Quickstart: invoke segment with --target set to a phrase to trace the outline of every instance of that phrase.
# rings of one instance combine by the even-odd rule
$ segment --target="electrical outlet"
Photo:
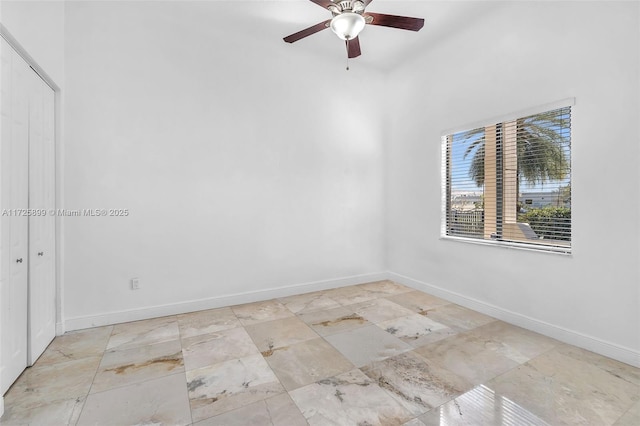
[[[131,281],[131,288],[132,290],[136,290],[140,289],[140,279],[138,278],[132,278]]]

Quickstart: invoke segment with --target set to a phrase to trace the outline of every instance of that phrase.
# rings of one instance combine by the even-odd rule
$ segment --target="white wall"
[[[59,87],[63,87],[64,83],[64,16],[65,6],[63,1],[52,0],[46,1],[27,1],[1,0],[0,5],[0,21],[25,50]]]
[[[640,341],[639,210],[639,57],[639,4],[635,2],[515,2],[511,4],[487,3],[493,12],[455,28],[454,35],[444,38],[389,76],[389,91],[393,104],[387,162],[388,266],[391,271],[441,290],[445,294],[498,313],[601,351],[608,349],[628,362],[639,364]],[[570,97],[576,97],[572,126],[572,155],[573,253],[571,257],[440,240],[440,135],[449,129]]]
[[[335,64],[317,59],[282,42],[282,26],[253,16],[256,3],[222,2],[68,2],[66,13],[66,77],[65,204],[67,209],[112,208],[130,209],[129,218],[65,218],[65,313],[70,329],[127,317],[105,314],[172,304],[384,271],[383,200],[381,117],[374,93],[360,88],[382,82],[382,75],[364,70],[345,72],[343,56]],[[140,277],[143,289],[131,291],[129,281],[133,277]],[[275,17],[281,3],[266,5]]]

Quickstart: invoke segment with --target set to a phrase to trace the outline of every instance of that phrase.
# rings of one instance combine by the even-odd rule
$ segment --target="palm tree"
[[[519,188],[521,180],[530,184],[541,184],[551,181],[565,179],[570,167],[565,148],[568,140],[567,130],[570,124],[570,118],[566,108],[559,109],[518,119],[516,123],[517,135],[516,139],[517,153],[516,194],[519,194]],[[478,186],[483,186],[485,178],[484,162],[485,154],[485,128],[479,128],[462,133],[459,140],[463,143],[468,143],[463,158],[472,156],[469,168],[469,175]]]

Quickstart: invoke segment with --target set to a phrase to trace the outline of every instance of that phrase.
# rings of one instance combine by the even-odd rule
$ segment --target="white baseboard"
[[[387,278],[399,283],[433,295],[506,322],[585,349],[636,367],[640,367],[640,352],[571,330],[561,327],[502,308],[417,280],[390,271]]]
[[[357,284],[389,279],[512,324],[591,351],[636,367],[640,367],[640,352],[533,318],[454,292],[393,272],[374,273],[273,288],[251,292],[246,292],[204,299],[123,311],[110,312],[96,315],[71,318],[67,318],[63,323],[58,323],[56,332],[60,334],[69,331],[160,317],[260,301]]]
[[[262,290],[234,294],[210,298],[122,311],[109,312],[96,315],[67,318],[56,330],[70,331],[127,322],[154,318],[191,312],[249,303],[311,292],[352,285],[388,279],[389,274],[385,272],[381,272],[299,284]]]
[[[65,324],[62,322],[57,322],[56,325],[56,336],[59,336],[64,334],[66,330],[65,329]]]

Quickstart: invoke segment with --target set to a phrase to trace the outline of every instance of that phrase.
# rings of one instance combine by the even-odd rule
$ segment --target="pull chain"
[[[349,39],[346,40],[347,54],[346,69],[348,72],[349,68]]]

